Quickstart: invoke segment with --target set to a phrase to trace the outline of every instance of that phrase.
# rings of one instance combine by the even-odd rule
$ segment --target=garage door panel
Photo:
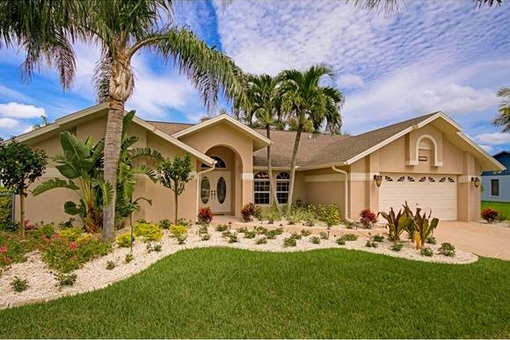
[[[419,175],[385,174],[383,183],[379,189],[379,205],[380,211],[387,211],[392,207],[397,211],[401,208],[406,200],[413,211],[416,207],[420,207],[425,210],[432,210],[432,216],[437,217],[443,220],[457,220],[457,177],[453,175],[429,176],[431,175]],[[417,181],[420,177],[422,182]]]

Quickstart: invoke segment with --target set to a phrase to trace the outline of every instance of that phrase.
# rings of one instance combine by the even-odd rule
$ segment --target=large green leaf
[[[72,181],[71,180],[67,181],[56,178],[55,179],[51,179],[46,181],[42,183],[32,190],[32,195],[36,196],[49,190],[57,188],[65,188],[73,190],[79,190],[79,187]]]
[[[78,205],[74,202],[70,201],[68,201],[64,203],[64,211],[68,214],[73,215],[77,215],[84,216],[85,212],[85,209],[83,205]]]

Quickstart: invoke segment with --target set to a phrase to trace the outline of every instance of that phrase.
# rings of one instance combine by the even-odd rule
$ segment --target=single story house
[[[406,200],[411,207],[419,206],[425,209],[432,209],[432,214],[444,220],[476,221],[480,215],[480,188],[474,186],[474,180],[484,171],[503,171],[505,167],[462,133],[460,126],[442,112],[436,112],[354,136],[303,133],[298,155],[294,201],[299,198],[308,203],[333,203],[338,205],[342,216],[356,219],[362,209],[369,208],[374,211],[387,211],[391,207],[398,210]],[[146,121],[136,117],[127,132],[139,137],[138,146],[156,149],[168,156],[190,154],[194,167],[194,179],[187,184],[185,191],[180,197],[180,217],[196,220],[197,210],[201,207],[210,207],[214,213],[240,216],[240,208],[249,201],[264,207],[271,203],[268,181],[269,176],[276,181],[277,194],[281,204],[287,202],[290,176],[289,170],[295,133],[288,131],[272,131],[270,141],[263,130],[254,130],[227,115],[221,115],[197,124],[188,124]],[[58,119],[54,123],[19,136],[18,141],[43,149],[50,155],[60,154],[59,133],[68,130],[84,141],[89,135],[95,142],[104,137],[108,107],[103,103]],[[141,177],[134,195],[152,199],[152,206],[142,203],[142,209],[134,217],[155,221],[173,217],[173,196],[170,190]],[[67,220],[69,216],[63,212],[63,203],[73,197],[71,192],[60,188],[35,197],[29,196],[27,200],[27,218],[32,220],[57,221]],[[266,147],[272,143],[273,174],[267,172]],[[50,163],[42,180],[59,176],[54,163]]]
[[[496,160],[505,166],[507,169],[501,172],[484,171],[482,174],[482,201],[510,202],[510,152],[506,151],[503,151],[493,156]]]

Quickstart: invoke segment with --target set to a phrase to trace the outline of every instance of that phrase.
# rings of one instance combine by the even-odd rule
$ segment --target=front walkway
[[[494,225],[490,224],[473,222],[447,221],[441,221],[434,233],[438,243],[445,242],[449,242],[460,249],[474,253],[481,256],[496,258],[510,261],[510,224],[499,223]]]

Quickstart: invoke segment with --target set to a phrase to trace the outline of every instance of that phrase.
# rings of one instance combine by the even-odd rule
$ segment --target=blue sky
[[[346,103],[342,110],[345,132],[354,134],[441,109],[462,125],[464,132],[491,153],[510,149],[510,134],[503,134],[489,123],[496,115],[500,100],[496,95],[498,88],[510,85],[510,6],[506,3],[498,7],[478,9],[471,0],[419,1],[402,1],[397,12],[391,15],[357,8],[342,1],[265,1],[233,0],[229,2],[213,1],[185,1],[176,4],[175,12],[178,25],[188,26],[210,45],[215,45],[231,57],[245,72],[277,74],[280,70],[292,68],[303,69],[317,63],[326,63],[335,70],[335,78],[329,81],[346,95]],[[51,68],[41,68],[30,83],[20,82],[19,67],[25,57],[22,50],[0,48],[0,136],[6,138],[26,131],[44,115],[51,121],[64,115],[94,105],[96,99],[91,80],[99,52],[97,47],[76,44],[78,72],[71,90],[64,92],[59,85],[57,76]],[[135,109],[143,119],[194,122],[207,113],[192,85],[169,65],[149,54],[141,54],[134,59],[136,89],[126,108]],[[223,100],[219,107],[228,105]]]

